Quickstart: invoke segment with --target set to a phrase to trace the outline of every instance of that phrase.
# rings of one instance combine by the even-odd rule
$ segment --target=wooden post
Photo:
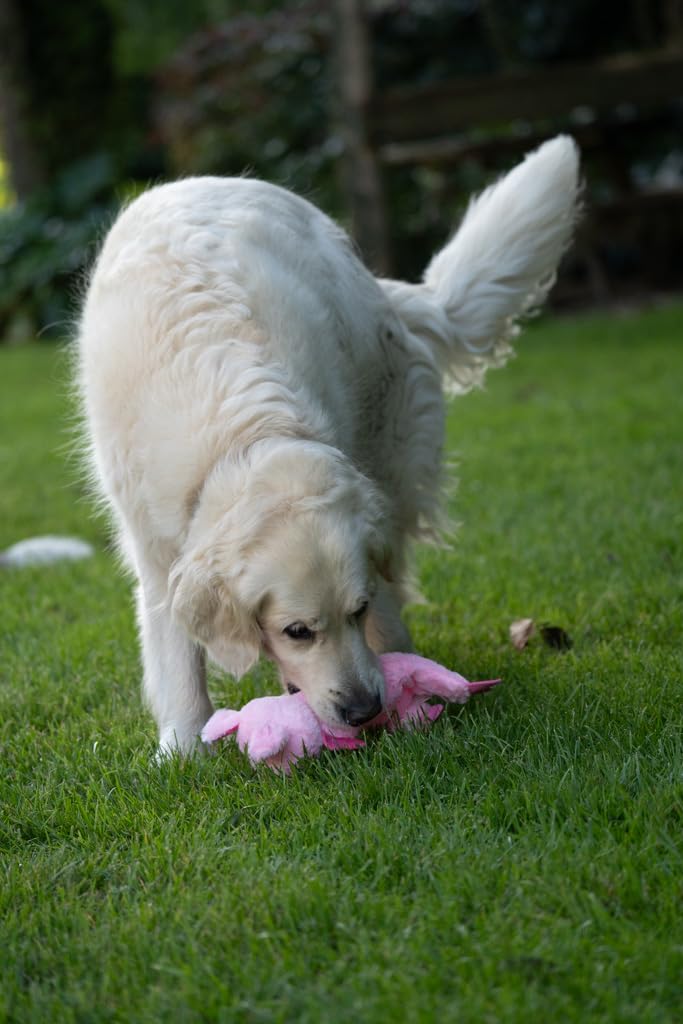
[[[388,275],[390,271],[390,256],[384,197],[378,158],[370,143],[367,121],[367,113],[372,91],[371,44],[366,9],[364,0],[335,0],[337,20],[337,77],[339,92],[337,117],[344,148],[342,158],[342,183],[351,215],[351,231],[369,267],[379,275]]]

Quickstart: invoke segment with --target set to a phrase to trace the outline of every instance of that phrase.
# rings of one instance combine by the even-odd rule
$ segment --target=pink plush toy
[[[272,769],[289,774],[291,765],[304,755],[317,756],[323,747],[330,749],[356,749],[365,745],[358,737],[359,729],[351,727],[332,729],[317,718],[301,692],[291,695],[270,696],[251,700],[239,711],[224,709],[216,711],[206,724],[201,735],[203,741],[210,743],[235,732],[239,748],[247,753],[252,763],[266,762]],[[392,731],[403,726],[409,728],[433,722],[443,712],[444,704],[428,704],[429,698],[435,696],[449,702],[464,704],[472,694],[488,690],[500,683],[499,679],[472,683],[435,662],[416,655],[394,653],[383,655],[379,659],[385,682],[384,710],[363,728],[385,727]]]

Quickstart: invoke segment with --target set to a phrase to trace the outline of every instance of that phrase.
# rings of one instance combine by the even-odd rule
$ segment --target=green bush
[[[110,222],[118,204],[115,187],[116,171],[113,160],[105,154],[99,154],[71,166],[57,176],[51,185],[30,198],[0,211],[0,265],[4,268],[0,280],[0,339],[23,341],[36,336],[63,336],[75,311],[79,285],[95,251],[98,240]]]

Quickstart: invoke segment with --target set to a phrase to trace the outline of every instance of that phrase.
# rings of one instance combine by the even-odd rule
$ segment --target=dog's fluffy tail
[[[510,343],[519,331],[518,321],[541,305],[554,282],[558,263],[570,241],[579,211],[579,157],[576,145],[569,136],[558,136],[528,155],[522,163],[472,201],[454,238],[434,257],[426,271],[423,285],[410,285],[386,280],[380,282],[407,328],[430,344],[443,370],[457,390],[466,390],[480,383],[487,367],[502,365],[512,352]]]

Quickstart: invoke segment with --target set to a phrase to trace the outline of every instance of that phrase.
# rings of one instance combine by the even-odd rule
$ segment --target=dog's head
[[[203,489],[183,553],[170,574],[172,612],[220,665],[239,677],[264,652],[277,663],[285,687],[303,691],[315,714],[330,725],[358,725],[380,712],[384,685],[376,658],[366,643],[364,625],[374,595],[377,566],[386,563],[387,541],[383,502],[375,487],[333,448],[305,441],[281,441],[256,444],[247,462],[218,465]]]

